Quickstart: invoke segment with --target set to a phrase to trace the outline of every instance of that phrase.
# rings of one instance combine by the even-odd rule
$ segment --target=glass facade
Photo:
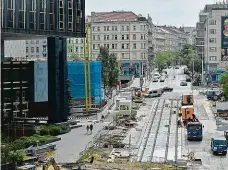
[[[21,33],[39,35],[53,35],[75,37],[85,37],[85,0],[1,0],[1,30],[3,34],[4,32],[11,33]]]

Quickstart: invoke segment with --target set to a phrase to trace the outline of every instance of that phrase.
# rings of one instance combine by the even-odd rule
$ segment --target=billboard
[[[221,61],[228,61],[228,16],[222,16],[221,19]]]
[[[43,102],[48,101],[48,68],[47,61],[35,61],[34,64],[34,102]]]

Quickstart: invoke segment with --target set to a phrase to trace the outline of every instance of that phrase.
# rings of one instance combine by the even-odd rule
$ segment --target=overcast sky
[[[185,26],[195,26],[198,19],[198,15],[200,10],[204,9],[205,4],[213,4],[215,0],[86,0],[86,14],[89,15],[91,14],[91,11],[98,12],[106,12],[115,10],[119,10],[132,11],[136,14],[141,14],[146,17],[149,13],[152,18],[154,23],[158,23],[160,25],[164,25]]]

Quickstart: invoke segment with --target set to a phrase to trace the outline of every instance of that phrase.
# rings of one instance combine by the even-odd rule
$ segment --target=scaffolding
[[[89,46],[90,46],[89,42],[90,44],[89,37],[90,39],[89,34],[89,29],[90,25],[88,24],[86,24],[86,36],[83,42],[84,52],[84,71],[85,87],[85,101],[86,111],[87,113],[89,108],[90,110],[91,106],[91,92],[90,75],[90,66],[91,56]]]

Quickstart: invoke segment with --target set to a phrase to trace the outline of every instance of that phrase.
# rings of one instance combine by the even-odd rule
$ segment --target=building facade
[[[227,8],[213,8],[212,10],[207,17],[206,21],[204,23],[205,30],[204,33],[204,51],[205,61],[208,78],[208,80],[213,82],[215,81],[219,81],[220,79],[220,74],[224,72],[226,69],[228,62],[228,55],[227,51],[228,47],[228,31],[226,27],[227,27],[228,23],[228,6],[227,4]]]
[[[68,101],[67,70],[67,45],[66,38],[73,37],[85,37],[85,0],[9,0],[2,0],[0,5],[1,15],[1,48],[4,49],[4,41],[9,40],[18,40],[16,39],[25,40],[36,39],[39,37],[47,37],[48,51],[47,49],[48,63],[48,103],[49,113],[48,115],[50,123],[56,123],[67,120],[68,113]],[[1,58],[3,62],[5,55],[4,50],[1,50]]]
[[[138,16],[132,12],[124,11],[115,11],[111,12],[91,12],[91,24],[92,58],[97,59],[99,55],[99,51],[100,47],[106,47],[109,49],[110,53],[114,53],[120,63],[121,69],[121,73],[127,75],[132,74],[136,75],[140,75],[144,72],[144,68],[146,67],[148,59],[148,54],[149,40],[152,41],[148,37],[148,32],[152,30],[149,28],[150,24],[148,24],[148,19],[142,16]]]
[[[215,46],[219,45],[220,42],[216,41],[215,43],[213,39],[209,39],[211,40],[210,44],[208,37],[215,38],[221,35],[221,32],[219,32],[221,29],[217,23],[212,23],[215,21],[208,21],[211,20],[210,17],[213,17],[212,11],[216,9],[219,9],[227,11],[228,7],[226,2],[222,3],[219,3],[206,5],[203,10],[200,11],[199,16],[199,20],[196,24],[196,44],[195,42],[196,50],[196,57],[202,60],[203,61],[204,69],[203,67],[204,73],[202,74],[206,74],[203,81],[214,81],[219,80],[219,74],[221,74],[219,70],[217,71],[210,71],[214,67],[215,69],[215,66],[211,66],[211,69],[210,69],[209,65],[218,65],[216,64],[212,64],[213,62],[214,61],[210,61],[210,57],[209,55],[214,56],[213,54],[219,53],[220,52],[215,52],[215,48],[211,48],[211,52],[209,46],[215,47]],[[211,58],[211,59],[216,61],[214,62],[219,62],[217,61],[218,56]],[[219,20],[215,22],[221,23],[221,18],[213,16]],[[216,51],[220,49],[216,47]],[[207,31],[211,30],[211,33]],[[214,28],[217,27],[217,29]]]

